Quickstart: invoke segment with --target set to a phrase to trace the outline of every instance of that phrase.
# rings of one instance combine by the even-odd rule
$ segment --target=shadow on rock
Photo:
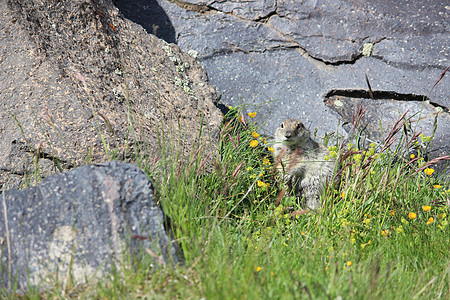
[[[165,12],[161,7],[156,0],[116,0],[114,2],[124,16],[126,18],[140,25],[145,28],[147,32],[153,34],[169,43],[176,43],[174,28],[170,20]]]

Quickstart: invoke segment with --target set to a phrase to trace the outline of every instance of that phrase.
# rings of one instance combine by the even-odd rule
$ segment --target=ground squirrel
[[[306,206],[311,209],[316,209],[320,204],[320,197],[324,184],[331,179],[335,170],[335,159],[324,160],[328,152],[324,146],[320,145],[311,138],[309,130],[307,130],[301,121],[293,119],[287,119],[275,130],[275,141],[274,145],[275,155],[275,164],[278,170],[285,176],[284,178],[290,188],[294,191],[296,196],[306,199]]]

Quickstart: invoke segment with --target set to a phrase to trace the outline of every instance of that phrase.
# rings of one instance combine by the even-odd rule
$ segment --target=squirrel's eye
[[[284,123],[281,123],[280,127],[283,128],[284,128]]]

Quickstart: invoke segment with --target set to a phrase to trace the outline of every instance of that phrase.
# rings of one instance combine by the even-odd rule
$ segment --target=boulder
[[[45,288],[59,283],[67,284],[69,279],[76,283],[80,283],[103,276],[113,265],[119,269],[129,264],[128,259],[141,259],[147,257],[145,261],[155,268],[159,265],[173,265],[182,262],[182,255],[164,227],[163,212],[155,203],[152,184],[147,176],[135,165],[114,161],[108,163],[84,166],[65,173],[49,176],[36,186],[20,190],[13,189],[6,191],[1,195],[0,216],[0,239],[1,275],[2,287],[6,288],[17,284],[18,290],[26,290],[29,285]]]
[[[448,74],[433,88],[434,84],[449,64],[448,58],[449,24],[449,7],[438,0],[414,1],[380,1],[334,0],[330,1],[254,0],[244,1],[226,0],[222,1],[202,0],[157,0],[158,4],[150,5],[133,12],[132,6],[144,2],[139,0],[116,0],[121,11],[127,10],[127,17],[139,22],[134,16],[146,14],[155,9],[163,10],[166,27],[159,30],[173,32],[178,46],[184,51],[195,51],[201,64],[205,67],[212,84],[221,95],[226,106],[242,103],[250,104],[248,111],[259,111],[255,119],[262,125],[266,134],[271,135],[284,118],[301,118],[303,123],[321,136],[325,133],[335,131],[340,125],[350,121],[342,111],[352,112],[361,102],[370,110],[377,110],[377,115],[369,129],[379,130],[381,121],[385,132],[389,131],[389,126],[408,110],[408,116],[416,115],[412,121],[417,132],[422,131],[426,134],[431,134],[436,116],[438,128],[433,146],[433,155],[450,154],[450,143],[446,128],[450,128],[449,107],[450,78]],[[329,105],[330,94],[345,95],[350,101],[342,101],[343,108]],[[373,99],[366,97],[368,90],[366,74],[374,91],[384,96]],[[367,132],[371,137],[377,136],[377,132]]]
[[[205,71],[193,57],[183,52],[176,46],[147,33],[145,29],[123,17],[111,0],[100,1],[90,0],[70,1],[46,0],[44,6],[42,1],[7,0],[0,2],[0,116],[0,185],[4,188],[16,187],[37,182],[51,173],[64,171],[83,164],[101,162],[109,159],[136,160],[140,149],[145,149],[146,155],[157,156],[161,145],[181,153],[181,161],[202,144],[205,155],[215,157],[217,149],[217,139],[222,116],[214,104],[217,96],[208,81]]]

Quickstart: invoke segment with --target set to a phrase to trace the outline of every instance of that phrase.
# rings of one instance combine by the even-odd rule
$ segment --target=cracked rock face
[[[123,18],[111,0],[101,1],[90,0],[72,1],[47,0],[44,5],[39,1],[0,0],[0,187],[4,189],[25,185],[55,172],[60,172],[88,162],[96,163],[115,158],[131,161],[135,158],[136,148],[142,148],[154,155],[158,153],[159,137],[163,138],[166,143],[176,143],[181,136],[179,149],[185,157],[202,144],[206,154],[214,158],[217,150],[216,143],[222,116],[213,103],[217,97],[207,78],[205,71],[193,57],[181,51],[176,45],[168,43],[145,31],[141,26]],[[201,129],[205,138],[198,138]],[[166,33],[159,31],[164,37],[168,37]]]
[[[450,103],[450,76],[446,76],[431,90],[441,74],[448,65],[450,7],[437,0],[415,1],[369,1],[347,0],[322,1],[266,0],[243,1],[229,0],[216,1],[194,0],[157,0],[158,4],[147,9],[163,9],[165,18],[169,21],[177,43],[183,51],[195,50],[201,63],[207,71],[211,82],[222,96],[222,101],[227,105],[235,105],[241,102],[256,105],[249,110],[259,109],[256,118],[264,127],[266,134],[271,134],[284,118],[299,118],[311,129],[317,128],[319,135],[336,130],[339,123],[348,122],[341,109],[352,111],[352,105],[340,109],[326,104],[326,95],[331,91],[367,90],[366,74],[374,91],[395,93],[405,95],[416,95],[429,101],[433,115],[429,115],[430,121],[438,114],[438,126],[444,128],[436,138],[442,140],[440,153],[449,153],[449,137],[442,134],[450,124],[448,110]],[[374,100],[355,97],[352,101],[381,109],[380,102],[399,104],[383,106],[398,110],[398,115],[390,112],[380,119],[388,125],[407,110],[413,113],[421,111],[422,101],[407,97]],[[417,130],[432,132],[431,121],[418,122]],[[142,12],[128,13],[127,18],[133,19]],[[127,4],[118,0],[117,5],[121,10]],[[273,100],[260,108],[259,104]],[[374,120],[373,129],[380,120]],[[126,1],[136,3],[142,1]]]

